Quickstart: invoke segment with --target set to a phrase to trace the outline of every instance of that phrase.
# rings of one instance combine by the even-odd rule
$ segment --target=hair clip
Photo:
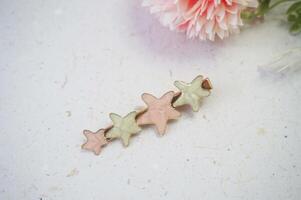
[[[121,116],[111,112],[109,116],[113,124],[106,128],[93,132],[85,129],[83,132],[87,140],[82,146],[82,149],[88,150],[94,152],[95,155],[99,155],[103,146],[104,146],[116,139],[120,139],[125,147],[129,145],[129,141],[132,136],[139,133],[144,125],[154,125],[159,135],[164,135],[166,131],[168,121],[178,119],[181,114],[177,108],[181,106],[189,105],[195,113],[199,110],[201,101],[204,97],[208,97],[212,88],[211,83],[208,78],[204,79],[203,76],[199,75],[189,83],[181,81],[175,81],[174,85],[178,88],[179,92],[169,91],[159,98],[147,93],[142,94],[142,99],[146,105],[146,107],[139,111],[135,111],[131,112],[125,116]]]

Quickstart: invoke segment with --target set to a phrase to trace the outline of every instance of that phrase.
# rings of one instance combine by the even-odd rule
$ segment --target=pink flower
[[[197,37],[202,40],[208,39],[214,41],[216,35],[222,39],[229,36],[230,33],[239,33],[239,26],[243,25],[240,15],[241,11],[247,7],[257,7],[257,0],[144,0],[143,6],[150,6],[150,11],[158,16],[160,21],[163,25],[168,26],[171,30],[175,30],[185,32],[189,38],[193,38]]]

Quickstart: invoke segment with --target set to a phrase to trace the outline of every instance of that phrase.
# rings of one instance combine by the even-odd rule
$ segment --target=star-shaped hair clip
[[[147,109],[143,112],[142,112],[138,118],[137,123],[140,125],[145,125],[152,124],[156,126],[157,131],[161,136],[165,133],[167,126],[167,122],[170,120],[177,119],[180,117],[181,113],[175,109],[172,105],[173,97],[174,99],[175,93],[172,91],[165,93],[162,97],[158,98],[150,94],[146,93],[145,92],[142,96],[142,100],[146,103],[147,107]]]
[[[144,125],[154,125],[159,135],[162,136],[165,134],[167,127],[167,123],[171,120],[177,120],[181,115],[180,111],[177,108],[184,105],[189,105],[196,113],[200,108],[200,104],[203,98],[209,96],[212,88],[211,81],[207,78],[203,79],[203,76],[199,75],[189,83],[181,81],[175,81],[174,85],[180,90],[176,92],[170,91],[158,98],[151,94],[147,93],[142,94],[142,99],[147,106],[138,112],[134,111],[123,117],[112,112],[109,116],[113,124],[104,129],[101,129],[94,133],[94,132],[88,130],[84,130],[83,133],[88,140],[82,145],[82,149],[94,152],[95,155],[99,155],[102,147],[106,146],[107,144],[116,139],[120,139],[124,147],[128,147],[131,136],[138,134],[142,129]]]
[[[108,143],[107,139],[105,137],[104,132],[105,130],[103,129],[101,129],[94,133],[88,130],[84,130],[83,133],[87,139],[86,144],[85,142],[82,146],[82,148],[90,151],[93,151],[95,155],[99,155],[101,151],[101,148]]]
[[[136,121],[136,117],[137,113],[134,111],[124,116],[126,117],[122,117],[114,113],[111,113],[110,115],[111,121],[112,119],[113,124],[112,128],[107,132],[106,137],[110,139],[119,138],[121,139],[124,146],[127,147],[129,144],[129,140],[131,136],[136,134],[140,132],[141,130]]]
[[[180,91],[178,98],[177,98],[173,104],[174,107],[176,107],[189,104],[194,112],[200,111],[199,110],[201,101],[204,97],[208,97],[210,94],[210,89],[206,89],[203,84],[203,76],[199,75],[190,83],[188,83],[181,81],[175,81],[174,84]],[[210,88],[212,88],[210,81],[207,78],[206,82],[206,86]]]

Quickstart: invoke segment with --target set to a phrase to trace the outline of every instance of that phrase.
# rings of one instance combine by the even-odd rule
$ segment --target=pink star
[[[167,125],[168,120],[175,119],[179,118],[180,117],[180,113],[173,108],[171,104],[172,101],[175,94],[174,92],[170,91],[165,94],[160,98],[159,99],[150,94],[144,93],[142,96],[142,100],[146,103],[147,107],[147,110],[139,116],[138,117],[137,122],[139,125],[154,124],[159,134],[162,135],[165,133]]]
[[[82,146],[82,148],[90,151],[93,151],[95,155],[99,155],[101,151],[101,147],[107,144],[108,143],[104,135],[104,129],[101,129],[94,133],[88,130],[84,130],[83,133],[87,139],[86,144],[85,142]]]

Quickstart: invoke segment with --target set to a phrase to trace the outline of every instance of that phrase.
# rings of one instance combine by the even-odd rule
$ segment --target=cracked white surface
[[[139,0],[127,1],[79,1],[1,0],[0,6],[0,199],[11,200],[106,199],[119,200],[164,199],[181,200],[207,199],[288,200],[298,200],[301,195],[301,151],[300,124],[301,76],[300,72],[281,77],[261,74],[257,69],[259,65],[269,62],[275,55],[301,45],[301,36],[289,36],[286,26],[277,20],[269,18],[265,23],[243,30],[241,34],[216,43],[192,41],[187,41],[183,35],[172,32],[162,27],[146,9],[141,8]],[[165,136],[158,138],[151,127],[133,138],[129,147],[124,149],[119,141],[107,146],[98,157],[89,152],[82,151],[79,146],[84,142],[83,129],[97,130],[108,125],[110,112],[127,113],[137,106],[144,105],[139,96],[145,91],[158,96],[173,88],[173,80],[189,81],[200,73],[210,78],[214,88],[210,97],[206,99],[198,113],[187,112],[175,123],[171,123]]]

